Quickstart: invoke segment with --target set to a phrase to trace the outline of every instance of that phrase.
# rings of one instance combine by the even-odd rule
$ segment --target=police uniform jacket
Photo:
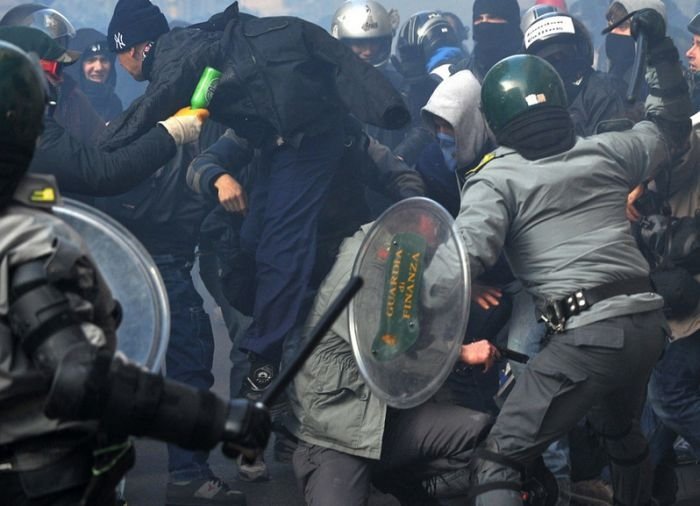
[[[591,288],[619,280],[647,276],[649,267],[636,245],[625,215],[626,197],[632,188],[672,162],[670,144],[655,123],[643,120],[630,130],[577,139],[571,150],[553,156],[529,161],[510,148],[500,147],[490,157],[494,157],[466,181],[462,193],[462,203],[456,224],[466,246],[472,276],[477,277],[497,260],[500,251],[504,250],[514,274],[534,296],[539,306],[548,301],[560,300],[577,290]],[[656,293],[615,296],[597,303],[595,307],[569,319],[567,329],[613,317],[661,308],[664,300]],[[647,114],[678,120],[687,117],[687,95],[667,99],[649,95],[646,104]],[[647,80],[651,88],[677,87],[675,66],[668,71],[649,68]]]
[[[51,282],[59,284],[68,294],[73,307],[85,323],[83,328],[93,344],[108,347],[113,350],[116,346],[115,327],[112,315],[115,304],[107,287],[91,260],[78,234],[62,221],[50,213],[46,206],[55,203],[58,197],[55,185],[34,176],[26,176],[15,194],[18,199],[0,211],[0,446],[64,431],[91,433],[96,429],[95,423],[67,422],[47,418],[44,414],[44,403],[52,380],[35,367],[31,359],[22,351],[8,324],[10,272],[15,266],[38,259],[44,259]],[[29,452],[15,454],[15,464],[18,470],[31,470],[38,461],[45,465],[47,458],[59,459],[60,451],[48,456],[45,445],[35,449],[36,455]]]

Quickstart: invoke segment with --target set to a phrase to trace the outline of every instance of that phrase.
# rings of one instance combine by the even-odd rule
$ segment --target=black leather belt
[[[568,319],[588,309],[598,302],[620,295],[630,295],[640,293],[655,292],[648,276],[616,281],[588,289],[577,290],[565,298],[555,301],[550,301],[540,310],[541,314],[540,318],[544,321],[553,332],[563,332]]]

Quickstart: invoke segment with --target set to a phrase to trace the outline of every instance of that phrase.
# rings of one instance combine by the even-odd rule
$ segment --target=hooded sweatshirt
[[[491,148],[493,136],[488,127],[480,109],[480,100],[481,86],[470,70],[464,70],[454,74],[439,84],[425,106],[421,110],[421,115],[428,128],[435,134],[436,132],[433,116],[440,117],[451,125],[455,132],[457,167],[458,174],[461,169],[469,167],[479,160],[486,150]]]
[[[654,9],[662,15],[666,23],[668,23],[665,4],[660,0],[616,0],[616,2],[622,5],[626,10],[628,14],[632,12],[647,8]]]
[[[117,79],[116,54],[105,52],[107,45],[106,35],[96,30],[89,28],[81,28],[76,32],[76,36],[69,42],[69,48],[77,50],[82,53],[80,60],[75,64],[67,68],[66,72],[74,78],[82,92],[87,96],[96,112],[106,121],[110,121],[120,114],[123,110],[122,102],[114,91]],[[86,60],[98,54],[106,56],[111,63],[112,67],[105,83],[99,83],[91,81],[84,76],[83,66]],[[91,47],[97,44],[101,46],[99,52],[91,51]]]

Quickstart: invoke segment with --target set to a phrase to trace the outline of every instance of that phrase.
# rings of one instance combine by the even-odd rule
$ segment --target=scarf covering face
[[[437,136],[433,117],[438,117],[450,124],[454,130],[456,169],[468,166],[483,152],[485,145],[490,145],[493,140],[493,135],[488,127],[480,109],[480,100],[481,85],[469,70],[463,70],[452,75],[439,84],[421,111],[421,116],[426,126]]]
[[[606,54],[609,61],[609,72],[617,76],[622,76],[633,64],[636,51],[636,45],[634,39],[630,36],[611,33],[606,36],[605,46]]]
[[[455,172],[457,168],[456,147],[456,140],[454,136],[442,132],[438,132],[436,137],[444,158],[446,166],[450,172]]]
[[[529,160],[535,160],[558,154],[569,150],[575,143],[575,132],[573,122],[567,110],[559,106],[541,105],[532,108],[522,113],[509,122],[497,137],[498,143],[515,150],[522,156]]]
[[[523,34],[520,28],[517,24],[505,23],[491,23],[485,22],[473,26],[473,37],[475,42],[474,51],[474,55],[478,62],[485,70],[489,69],[499,61],[504,58],[521,52],[523,41]]]

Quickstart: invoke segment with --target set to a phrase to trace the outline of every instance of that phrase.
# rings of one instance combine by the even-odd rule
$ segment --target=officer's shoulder
[[[60,203],[61,198],[54,175],[30,173],[26,175],[20,182],[13,196],[13,200],[18,203],[25,206],[34,208],[47,209],[47,210]]]
[[[517,154],[514,150],[509,149],[497,148],[496,150],[484,155],[477,165],[467,169],[464,173],[465,179],[472,177],[477,174],[482,173],[488,168],[498,167],[499,163],[493,163],[510,155]]]

